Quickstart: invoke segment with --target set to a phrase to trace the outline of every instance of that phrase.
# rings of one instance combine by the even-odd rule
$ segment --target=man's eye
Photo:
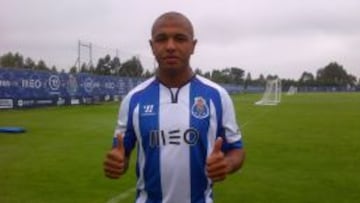
[[[188,40],[187,37],[183,36],[175,36],[175,38],[174,39],[179,42],[184,42]]]
[[[163,36],[159,36],[155,38],[155,41],[158,42],[163,42],[167,40],[167,37]]]

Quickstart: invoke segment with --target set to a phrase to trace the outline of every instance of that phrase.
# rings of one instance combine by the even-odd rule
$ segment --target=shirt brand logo
[[[154,105],[144,105],[143,108],[144,108],[144,112],[147,113],[153,113],[153,109]]]
[[[154,105],[152,104],[148,104],[150,105],[143,105],[141,111],[141,116],[151,116],[156,114],[154,111]]]
[[[194,117],[199,119],[203,119],[209,116],[209,108],[207,104],[205,99],[204,98],[200,96],[201,97],[195,97],[194,99],[194,103],[191,109],[191,113]]]

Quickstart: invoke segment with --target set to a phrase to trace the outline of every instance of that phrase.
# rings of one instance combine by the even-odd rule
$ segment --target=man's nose
[[[166,47],[167,51],[174,51],[175,49],[175,44],[173,39],[169,39],[166,44]]]

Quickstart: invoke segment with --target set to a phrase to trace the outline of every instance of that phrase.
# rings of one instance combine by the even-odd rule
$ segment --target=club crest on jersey
[[[209,108],[207,104],[205,99],[202,97],[195,97],[194,99],[194,103],[191,109],[191,112],[194,117],[199,119],[203,119],[209,116]]]

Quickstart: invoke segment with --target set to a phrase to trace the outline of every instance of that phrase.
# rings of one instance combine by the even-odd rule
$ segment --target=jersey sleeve
[[[122,101],[120,107],[116,126],[115,131],[113,137],[113,148],[117,146],[117,138],[116,140],[117,135],[119,135],[123,136],[125,151],[126,155],[128,156],[134,147],[136,143],[136,136],[134,131],[132,119],[132,115],[133,109],[132,109],[130,104],[131,100],[131,98],[128,94]]]
[[[237,149],[243,148],[242,134],[241,133],[238,125],[236,119],[235,111],[233,103],[231,98],[228,93],[224,89],[221,93],[222,107],[223,111],[222,120],[222,130],[225,142],[223,147],[223,151],[228,151],[232,149],[239,148]]]

